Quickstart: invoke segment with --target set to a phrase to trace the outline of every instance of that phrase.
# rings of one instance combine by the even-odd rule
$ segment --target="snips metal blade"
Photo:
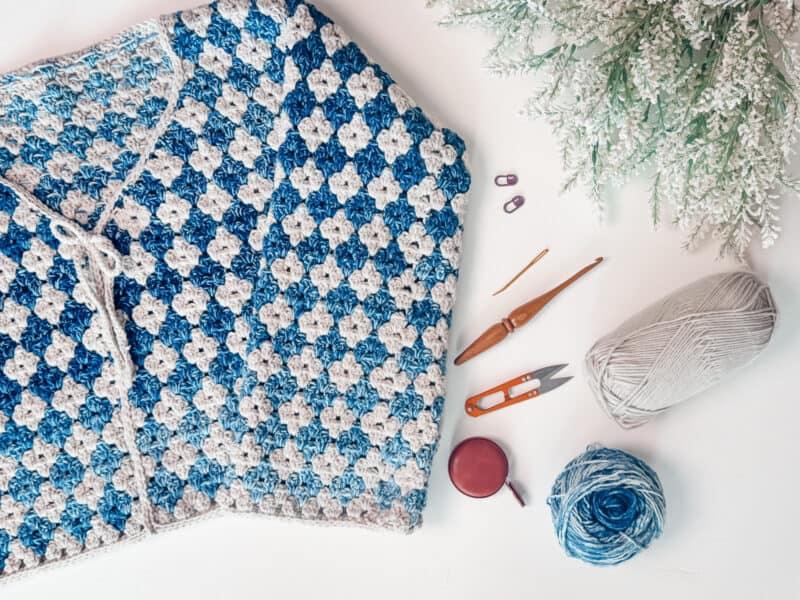
[[[565,377],[553,378],[552,376],[561,371],[569,365],[565,363],[542,368],[531,373],[532,379],[538,379],[540,383],[538,389],[540,395],[556,389],[573,378],[572,376]]]

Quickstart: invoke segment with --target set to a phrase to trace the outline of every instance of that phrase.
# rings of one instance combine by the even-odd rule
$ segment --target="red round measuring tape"
[[[455,487],[465,495],[476,498],[484,498],[492,495],[504,486],[508,476],[509,464],[506,456],[501,447],[489,439],[478,437],[473,437],[463,441],[452,451],[449,461],[449,475]]]
[[[521,506],[525,506],[523,498],[508,480],[509,464],[506,454],[498,444],[486,438],[474,437],[462,441],[453,450],[449,460],[448,469],[450,478],[455,487],[462,493],[473,498],[485,498],[493,495],[506,484]]]

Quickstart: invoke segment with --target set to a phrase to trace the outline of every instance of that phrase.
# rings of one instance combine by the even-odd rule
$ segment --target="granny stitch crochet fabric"
[[[214,4],[147,22],[85,51],[33,65],[0,78],[0,574],[8,575],[162,529],[220,508],[407,530],[419,525],[443,402],[445,351],[457,273],[462,217],[469,178],[461,158],[465,148],[455,133],[435,127],[379,67],[371,63],[336,25],[308,4],[294,0],[223,0]]]

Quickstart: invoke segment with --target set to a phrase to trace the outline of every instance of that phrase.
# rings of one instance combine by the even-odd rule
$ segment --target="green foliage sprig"
[[[581,184],[587,187],[599,211],[605,209],[604,188],[621,184],[648,168],[652,176],[650,201],[654,223],[666,212],[687,234],[691,246],[710,236],[719,240],[722,253],[744,254],[756,231],[764,247],[772,245],[779,233],[778,203],[785,188],[800,192],[800,184],[786,173],[798,128],[798,64],[792,35],[796,27],[794,4],[775,0],[433,0],[447,7],[445,23],[477,25],[493,32],[498,39],[489,56],[490,69],[504,75],[537,72],[541,82],[526,111],[549,121],[559,140],[567,176],[565,187]],[[542,50],[542,39],[552,40]]]

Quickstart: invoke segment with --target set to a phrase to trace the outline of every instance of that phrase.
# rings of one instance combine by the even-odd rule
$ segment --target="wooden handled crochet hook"
[[[556,287],[542,295],[518,307],[500,322],[495,324],[489,328],[460,354],[454,361],[456,365],[460,365],[502,341],[507,335],[528,322],[539,312],[556,296],[575,281],[591,270],[603,261],[603,257],[598,257],[594,262],[579,271]]]

